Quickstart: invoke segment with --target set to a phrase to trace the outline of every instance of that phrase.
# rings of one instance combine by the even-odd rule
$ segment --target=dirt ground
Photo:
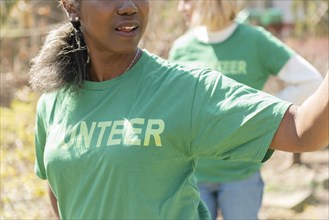
[[[265,164],[262,170],[262,175],[266,185],[263,206],[260,215],[260,219],[303,219],[308,220],[315,219],[322,220],[329,219],[329,187],[328,183],[329,169],[329,152],[328,148],[321,151],[309,153],[302,153],[302,159],[303,165],[295,165],[291,166],[292,158],[292,154],[283,152],[275,152],[271,159],[267,162]],[[289,201],[294,200],[295,197],[295,201],[289,206]],[[288,204],[286,208],[284,204]]]

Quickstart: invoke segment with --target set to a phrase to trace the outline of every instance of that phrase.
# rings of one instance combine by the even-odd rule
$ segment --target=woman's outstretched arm
[[[329,88],[328,84],[329,78],[328,79],[329,72],[328,72],[323,82],[313,95],[312,95],[300,106],[296,106],[292,105],[286,113],[272,141],[270,148],[278,150],[293,152],[306,152],[318,150],[328,145],[329,141],[329,112],[328,108],[329,98]]]

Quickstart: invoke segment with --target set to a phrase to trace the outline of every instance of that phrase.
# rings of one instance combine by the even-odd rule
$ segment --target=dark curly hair
[[[52,30],[48,34],[45,39],[45,41],[38,55],[32,59],[29,73],[30,77],[30,86],[36,91],[42,93],[51,92],[64,87],[74,90],[83,86],[83,83],[88,74],[89,68],[87,64],[88,62],[88,54],[86,45],[81,32],[79,22],[67,22]],[[66,0],[66,4],[72,4],[78,11],[80,0]]]

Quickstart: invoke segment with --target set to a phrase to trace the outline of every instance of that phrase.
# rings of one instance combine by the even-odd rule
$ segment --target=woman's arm
[[[329,142],[329,112],[328,108],[329,98],[329,88],[328,84],[329,78],[328,79],[329,71],[328,71],[327,75],[317,91],[312,95],[299,107],[292,105],[286,113],[282,120],[280,125],[272,141],[270,148],[278,150],[293,152],[303,152],[314,151],[326,146]]]
[[[286,86],[280,91],[274,96],[276,96],[284,100],[288,101],[297,105],[301,105],[310,95],[314,93],[321,83],[323,78],[319,72],[307,61],[303,58],[297,54],[292,56],[282,68],[278,74],[278,78],[284,82]]]
[[[49,185],[48,183],[48,192],[51,204],[53,209],[55,213],[57,218],[60,219],[58,210],[57,201],[57,200],[50,186]]]

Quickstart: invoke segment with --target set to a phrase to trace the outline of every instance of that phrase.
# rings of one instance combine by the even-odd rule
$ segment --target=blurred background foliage
[[[55,0],[0,0],[1,19],[0,26],[0,80],[1,84],[0,101],[0,123],[1,129],[0,144],[1,148],[0,163],[0,172],[1,176],[0,187],[1,198],[0,219],[49,219],[54,217],[45,190],[45,182],[38,179],[33,173],[34,159],[34,124],[35,110],[38,94],[33,93],[28,86],[27,77],[30,59],[37,55],[46,33],[60,23],[66,20],[66,16]],[[283,1],[265,0],[261,1],[245,0],[245,5],[248,22],[261,25],[274,33],[308,60],[323,74],[328,70],[328,0],[307,1],[299,0],[285,0],[291,4],[278,10],[276,3],[285,2]],[[187,30],[181,15],[176,11],[178,0],[151,0],[151,13],[147,29],[140,46],[156,54],[166,58],[173,41]],[[270,22],[262,23],[261,16],[269,16]],[[290,16],[290,20],[285,18],[286,14]]]

